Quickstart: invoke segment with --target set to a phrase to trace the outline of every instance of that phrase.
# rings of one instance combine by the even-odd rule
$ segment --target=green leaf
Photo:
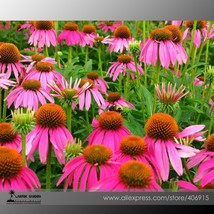
[[[151,93],[150,93],[146,87],[142,86],[140,87],[142,87],[142,91],[145,105],[147,110],[147,113],[150,117],[152,114],[153,102],[153,98]]]
[[[139,123],[133,118],[134,119],[129,120],[125,120],[124,125],[125,123],[125,125],[129,130],[131,133],[131,134],[141,136],[141,138],[144,134],[144,131],[142,125]]]
[[[197,67],[208,65],[208,63],[200,63],[195,65],[194,65],[187,69],[187,72],[192,70],[193,69]]]
[[[86,67],[86,71],[92,71],[93,70],[92,67],[92,59],[90,59],[86,64],[85,69]]]

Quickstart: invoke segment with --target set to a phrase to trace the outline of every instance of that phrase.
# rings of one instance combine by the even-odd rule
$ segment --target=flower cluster
[[[214,189],[214,87],[213,83],[214,77],[210,51],[214,36],[214,26],[211,21],[201,20],[176,20],[163,22],[153,21],[138,22],[132,21],[67,21],[35,20],[26,22],[17,22],[16,28],[8,22],[1,29],[20,36],[0,41],[0,191],[37,191],[44,188],[50,190],[54,188],[75,191],[113,191],[117,192],[124,191],[138,192],[147,191],[198,191],[202,189]],[[23,36],[23,41],[14,41]]]

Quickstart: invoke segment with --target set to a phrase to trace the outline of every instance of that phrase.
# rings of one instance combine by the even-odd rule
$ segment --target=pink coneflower
[[[126,54],[125,54],[118,56],[117,62],[113,62],[111,66],[109,68],[107,72],[107,75],[108,73],[114,82],[118,77],[121,72],[123,75],[127,75],[128,71],[125,71],[128,69],[134,72],[137,72],[136,69],[135,64],[131,56]],[[136,65],[138,66],[138,71],[139,74],[143,74],[144,72],[141,66],[140,65]],[[130,74],[131,78],[133,79],[135,78],[135,74],[131,73]]]
[[[83,37],[81,33],[78,29],[78,25],[75,23],[69,22],[64,25],[64,28],[60,34],[57,39],[59,43],[62,43],[65,39],[65,41],[68,46],[77,45],[81,45],[83,42]]]
[[[100,89],[98,85],[94,84],[94,81],[90,79],[86,78],[84,79],[82,79],[79,86],[82,87],[88,82],[90,85],[90,87],[85,90],[80,96],[79,103],[79,109],[82,110],[85,108],[86,111],[88,111],[91,105],[92,100],[92,96],[96,102],[98,106],[102,106],[100,105],[104,104],[104,100],[100,92]]]
[[[149,153],[154,156],[157,162],[159,169],[160,175],[163,181],[168,180],[169,174],[169,161],[172,166],[179,176],[183,174],[183,169],[181,159],[183,157],[187,158],[195,155],[195,154],[200,151],[189,146],[179,144],[175,142],[174,138],[188,137],[189,136],[194,137],[194,133],[198,137],[197,133],[200,127],[200,131],[205,126],[192,126],[188,127],[188,134],[185,128],[182,132],[178,133],[178,127],[177,123],[173,117],[168,114],[164,113],[156,113],[151,116],[146,123],[145,128],[145,134],[146,132],[145,140],[147,144]]]
[[[150,39],[147,40],[143,46],[140,56],[140,61],[142,61],[146,64],[151,64],[155,66],[156,66],[157,62],[160,61],[160,63],[163,67],[168,68],[171,64],[175,65],[177,57],[177,54],[175,46],[173,42],[172,41],[172,32],[164,28],[159,28],[161,29],[156,29],[151,32],[150,35]]]
[[[203,82],[200,78],[196,77],[194,80],[194,86],[198,86],[199,85],[204,84],[204,80]]]
[[[206,139],[205,144],[201,147],[204,148],[194,156],[189,158],[187,163],[187,167],[190,168],[192,168],[203,162],[207,160],[213,159],[214,161],[213,157],[214,159],[214,133],[212,134]]]
[[[0,22],[0,30],[9,30],[11,27],[11,21],[6,21],[6,23]]]
[[[143,138],[138,136],[130,135],[121,139],[120,143],[120,147],[119,150],[115,151],[114,157],[115,161],[120,163],[124,163],[131,160],[137,160],[145,163],[151,166],[154,172],[157,176],[158,177],[159,176],[158,173],[157,168],[158,170],[158,166],[155,159],[149,154],[147,149],[147,145]]]
[[[54,26],[54,22],[52,21],[34,21],[34,25],[35,29],[32,33],[28,41],[29,44],[35,46],[39,45],[37,46],[40,48],[45,46],[50,47],[50,45],[56,46],[57,42],[56,31],[55,33]]]
[[[199,191],[200,189],[198,187],[191,183],[183,180],[179,180],[178,183],[179,190],[180,189],[183,191],[192,191],[190,192],[195,191]]]
[[[54,103],[54,99],[41,87],[41,85],[40,81],[36,80],[29,79],[24,81],[23,81],[21,85],[17,87],[11,92],[9,94],[6,98],[5,101],[6,99],[8,107],[9,109],[11,105],[14,104],[15,109],[22,107],[32,109],[36,112],[38,108],[41,103],[43,105],[47,103],[46,100],[46,98],[49,102]]]
[[[64,79],[62,79],[61,83],[62,83],[59,87],[58,84],[56,82],[52,81],[49,82],[49,86],[52,91],[56,93],[52,94],[50,94],[54,97],[56,97],[60,99],[64,99],[65,102],[67,102],[67,104],[72,105],[72,109],[74,109],[77,103],[76,104],[76,99],[78,99],[81,94],[90,87],[90,83],[88,82],[87,82],[81,87],[79,87],[81,80],[82,79],[76,79],[72,87],[72,78],[71,76],[69,83]]]
[[[82,29],[82,34],[83,38],[87,37],[85,36],[93,35],[97,35],[96,33],[96,29],[94,25],[88,24],[86,25],[84,25]],[[82,44],[83,48],[85,45],[90,45],[90,47],[93,47],[93,42],[89,40],[86,40],[84,39]]]
[[[14,74],[15,77],[17,82],[19,81],[19,73],[20,75],[23,71],[24,66],[20,63],[20,53],[18,49],[14,44],[10,43],[4,43],[0,45],[0,72],[5,73],[6,76],[5,76],[8,80],[11,76],[11,74]]]
[[[23,29],[29,29],[29,30],[31,34],[35,31],[34,22],[35,21],[30,21],[26,22],[26,23],[21,25],[18,30],[19,31]]]
[[[132,160],[125,163],[119,168],[118,172],[113,175],[109,175],[99,181],[98,184],[91,188],[90,191],[99,191],[99,192],[103,191],[104,192],[109,191],[138,192],[142,192],[147,191],[145,192],[156,191],[163,191],[161,187],[157,184],[153,175],[151,167],[144,163],[134,160]]]
[[[113,39],[109,38],[109,36],[103,37],[104,36],[99,36],[99,34],[89,34],[85,36],[84,40],[91,44],[93,43],[94,45],[94,43],[98,44],[102,43],[100,44],[111,44],[113,43]]]
[[[105,21],[103,22],[99,22],[98,24],[98,28],[102,29],[103,31],[107,33],[109,31],[114,32],[114,31],[118,26],[122,25],[122,21],[114,21],[116,22],[109,21]]]
[[[120,51],[121,54],[123,51],[128,49],[129,43],[130,42],[132,41],[130,29],[126,26],[125,25],[121,25],[116,28],[113,35],[113,43],[109,45],[109,48],[110,52],[116,52]]]
[[[197,22],[196,29],[194,37],[194,43],[195,47],[199,48],[201,43],[202,36],[206,38],[207,34],[208,24],[208,22],[204,20],[198,20]],[[194,21],[188,20],[189,21],[185,21],[184,24],[187,29],[184,31],[183,38],[184,39],[189,36],[191,37],[192,32],[194,24]]]
[[[65,166],[63,170],[63,174],[57,183],[57,186],[67,177],[64,188],[66,191],[69,185],[73,187],[73,191],[86,191],[96,184],[99,180],[104,178],[107,176],[115,174],[118,168],[119,164],[116,163],[112,161],[111,156],[112,158],[112,152],[107,146],[101,145],[90,145],[92,146],[87,146],[83,151],[82,155],[78,157],[76,157],[70,160]]]
[[[177,59],[179,64],[186,63],[187,61],[188,56],[185,50],[181,44],[182,38],[182,32],[179,28],[178,26],[170,25],[166,26],[165,29],[169,30],[172,34],[172,40],[177,53]]]
[[[194,182],[199,182],[200,180],[200,186],[204,187],[209,184],[212,184],[210,185],[214,186],[214,159],[209,159],[211,160],[207,160],[202,163],[199,167],[194,179]]]
[[[28,73],[24,79],[25,80],[33,79],[35,80],[39,80],[41,83],[42,89],[43,87],[46,91],[49,87],[48,86],[48,83],[52,80],[57,82],[61,84],[62,79],[64,78],[61,74],[54,70],[53,64],[52,64],[48,62],[43,62],[39,61],[41,62],[37,62],[35,68],[34,68]]]
[[[182,84],[177,90],[176,87],[176,83],[174,86],[169,82],[166,87],[165,83],[162,83],[162,86],[155,85],[155,89],[159,100],[160,100],[160,102],[167,104],[172,104],[178,102],[182,97],[186,96],[189,92],[184,92],[185,90],[185,88]]]
[[[194,191],[198,191],[196,192],[210,189],[214,189],[214,183],[212,184],[213,183],[208,183],[208,184],[202,187],[203,186],[197,186],[191,183],[186,181],[180,180],[179,182],[178,180],[178,185],[179,189],[182,189],[180,190],[190,192]]]
[[[171,22],[171,26],[172,25],[179,27],[182,23],[184,21],[180,20],[172,20]]]
[[[100,115],[104,110],[111,108],[111,107],[117,105],[115,106],[119,106],[123,108],[123,107],[127,107],[133,109],[135,108],[134,105],[124,99],[119,92],[110,92],[108,95],[106,100],[104,104],[100,107],[99,112]]]
[[[0,124],[0,146],[4,146],[16,149],[19,153],[21,150],[21,135],[16,132],[15,129],[12,124],[5,122],[1,123]]]
[[[46,57],[42,55],[38,54],[35,54],[31,56],[27,56],[21,55],[24,59],[20,61],[23,63],[28,63],[28,62],[30,63],[27,68],[26,71],[27,74],[33,67],[37,62],[47,62],[51,64],[55,64],[57,63],[54,58]]]
[[[22,160],[22,156],[14,149],[3,146],[1,147],[0,148],[0,192],[6,192],[11,190],[16,191],[35,191],[35,189],[40,189],[40,184],[39,180],[36,175],[30,168],[23,166]]]
[[[98,73],[96,72],[88,72],[87,74],[87,78],[94,81],[93,82],[93,83],[98,86],[99,90],[104,94],[108,93],[107,92],[107,88],[109,88],[108,85],[104,79],[100,78]]]
[[[45,104],[38,109],[36,113],[36,126],[27,136],[27,152],[28,158],[31,158],[34,152],[38,149],[41,163],[45,164],[47,160],[48,150],[51,145],[52,145],[57,158],[60,164],[65,164],[65,159],[64,155],[65,144],[68,139],[73,139],[71,134],[65,126],[66,120],[66,115],[62,107],[56,104]]]
[[[43,51],[43,48],[29,47],[28,48],[24,48],[24,51],[27,52],[31,53],[31,55],[33,51],[33,53],[38,52],[39,53]]]
[[[93,119],[92,123],[92,127],[96,129],[87,137],[87,141],[88,140],[90,145],[97,144],[102,144],[107,146],[111,148],[113,152],[119,149],[119,143],[122,138],[130,134],[129,130],[125,127],[123,126],[123,122],[124,120],[121,114],[117,112],[111,111],[107,111],[109,112],[103,112],[103,113],[99,115],[98,119]]]
[[[4,89],[8,89],[8,86],[14,86],[15,84],[15,82],[10,80],[6,79],[6,75],[4,74],[0,74],[0,89],[3,88]]]
[[[210,39],[214,37],[214,23],[211,28],[209,34],[208,32],[206,39],[205,37],[206,41],[208,39]]]

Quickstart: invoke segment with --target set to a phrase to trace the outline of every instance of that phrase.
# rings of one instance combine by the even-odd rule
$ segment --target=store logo
[[[11,190],[9,193],[9,199],[7,200],[7,204],[41,204],[41,195],[39,194],[26,193],[24,194],[16,194],[15,191]]]

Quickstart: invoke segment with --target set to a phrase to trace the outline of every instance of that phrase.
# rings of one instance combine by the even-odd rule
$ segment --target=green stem
[[[72,63],[72,46],[68,46],[68,60],[67,58],[68,65],[71,65]]]
[[[101,48],[99,45],[98,50],[98,71],[99,69],[101,73],[101,77],[104,78],[103,70],[102,69],[102,65],[101,52]]]
[[[56,45],[55,48],[56,61],[57,61],[58,68],[60,68],[60,58],[58,53],[59,47],[60,46]],[[54,24],[55,31],[58,36],[58,28],[59,26],[58,21],[55,21]]]
[[[200,61],[201,55],[204,47],[206,43],[207,42],[203,42],[200,47],[198,55],[197,63],[196,64],[198,65]],[[197,65],[197,67],[198,67],[198,66]]]
[[[0,89],[0,123],[2,120],[2,89]]]
[[[85,118],[86,120],[88,133],[90,133],[90,127],[89,118],[88,111],[85,110]]]
[[[138,68],[137,59],[135,55],[134,57],[134,62],[136,71],[137,81],[137,85],[138,89],[141,89],[141,78],[139,77],[141,77],[139,73]],[[142,102],[142,96],[139,97],[141,102]]]
[[[205,72],[207,69],[208,60],[209,54],[209,50],[210,40],[208,40],[206,46],[205,59]]]
[[[187,166],[186,161],[185,159],[182,159],[182,162],[186,173],[188,177],[190,182],[193,184],[194,184],[193,178]]]
[[[50,190],[51,188],[51,162],[52,146],[50,142],[49,141],[48,154],[47,158],[46,171],[46,190]]]
[[[123,93],[123,78],[122,74],[119,74],[119,90],[122,95]]]
[[[213,127],[214,117],[214,110],[212,110],[211,119],[208,132],[208,137],[210,135]]]
[[[92,101],[92,118],[96,117],[95,116],[95,103],[93,99]]]
[[[137,37],[139,25],[139,21],[135,21],[135,28],[136,32],[135,37]]]
[[[143,40],[145,44],[146,38],[146,22],[148,21],[144,20],[143,21]]]
[[[191,80],[192,94],[193,98],[195,95],[195,90],[194,81],[196,73],[196,68],[193,68],[192,71],[191,76]],[[195,60],[197,51],[197,48],[193,48],[192,64],[193,66],[195,64]]]
[[[126,84],[124,90],[124,95],[126,100],[129,101],[129,97],[130,85],[130,75],[131,74],[127,73],[126,78]]]
[[[44,54],[47,58],[49,56],[48,49],[48,48],[45,44],[44,49]]]
[[[86,66],[88,61],[88,49],[89,49],[88,45],[86,45],[85,50],[85,68],[86,70]]]
[[[139,73],[138,72],[138,68],[137,61],[136,57],[134,57],[134,61],[136,69],[137,81],[137,90],[140,90],[141,92],[141,80],[140,76],[141,77]],[[143,94],[141,93],[136,93],[140,95],[138,96],[140,100],[141,105],[142,109],[141,107],[142,114],[142,118],[144,122],[145,120],[144,106],[143,99]],[[144,74],[145,76],[145,73]]]
[[[26,166],[26,135],[24,134],[21,135],[22,143],[22,154],[23,166]]]
[[[190,56],[192,55],[192,52],[194,44],[194,39],[197,25],[197,21],[194,21],[194,23],[192,33],[191,44],[190,42],[189,56],[182,72],[181,79],[182,77],[182,81],[181,84],[185,83],[184,82],[187,70],[190,60]]]
[[[71,105],[67,105],[67,127],[70,132],[72,132],[72,105],[70,104]]]
[[[160,76],[160,60],[158,59],[157,61],[156,68],[155,83],[157,86],[159,84]],[[156,106],[156,102],[157,96],[155,88],[154,91],[154,95],[153,110],[153,114],[155,112]]]
[[[5,101],[4,102],[3,105],[3,116],[2,114],[3,121],[6,121],[7,114],[6,116],[7,110],[7,102]],[[8,91],[6,90],[4,90],[4,99],[3,100],[5,100],[5,98],[7,97]]]

